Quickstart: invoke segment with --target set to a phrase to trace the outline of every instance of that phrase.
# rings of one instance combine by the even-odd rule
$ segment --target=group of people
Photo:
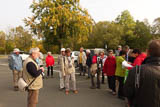
[[[17,91],[19,90],[18,85],[18,81],[21,76],[28,85],[27,89],[28,95],[28,107],[36,107],[36,105],[38,102],[39,88],[40,90],[43,86],[43,81],[44,71],[43,59],[43,55],[40,51],[39,48],[34,48],[30,49],[29,56],[23,63],[21,56],[19,55],[20,51],[18,48],[15,48],[13,52],[9,57],[9,67],[13,72],[13,78],[14,86],[14,90]],[[75,59],[71,58],[71,51],[68,47],[67,49],[62,48],[61,50],[61,54],[58,58],[58,63],[60,66],[60,70],[59,74],[60,78],[60,90],[64,90],[65,88],[65,93],[68,94],[69,94],[70,90],[70,79],[72,82],[72,86],[73,86],[72,90],[76,95],[78,92],[76,88],[76,82],[75,73],[74,60]],[[50,52],[49,51],[45,61],[46,62],[47,72],[47,78],[49,78],[50,77],[50,73],[51,71],[51,78],[53,78],[53,71],[54,59]]]
[[[119,99],[126,100],[127,107],[150,107],[148,106],[155,107],[160,107],[159,105],[160,89],[160,72],[159,74],[160,69],[159,65],[160,49],[160,40],[153,40],[149,43],[147,51],[142,53],[140,49],[130,49],[129,46],[124,46],[122,49],[122,46],[118,46],[118,48],[115,52],[115,55],[113,50],[108,50],[108,52],[106,56],[105,56],[103,51],[97,52],[99,51],[94,50],[94,55],[91,55],[91,54],[90,50],[86,50],[86,57],[82,47],[80,50],[80,53],[78,57],[79,64],[80,70],[80,77],[83,73],[84,76],[87,71],[88,73],[88,78],[91,78],[91,89],[95,89],[96,88],[100,89],[100,83],[104,84],[104,77],[107,76],[108,84],[108,91],[112,93],[114,95],[118,94],[117,95]],[[95,84],[94,78],[96,77],[97,79],[97,84]]]
[[[105,84],[105,76],[107,76],[108,86],[108,91],[114,95],[118,94],[118,98],[123,99],[121,100],[127,99],[127,107],[160,107],[160,101],[159,103],[160,93],[160,72],[159,74],[160,68],[160,40],[152,40],[149,44],[146,53],[141,52],[139,49],[132,49],[134,50],[129,49],[129,46],[122,47],[118,45],[118,49],[115,51],[115,55],[113,50],[108,50],[107,55],[104,54],[104,51],[100,51],[95,50],[93,56],[88,48],[85,53],[83,49],[84,48],[80,47],[80,52],[78,56],[78,63],[80,72],[79,76],[85,76],[87,71],[87,78],[91,78],[91,89],[101,88],[101,84]],[[43,86],[43,75],[44,70],[43,63],[42,59],[43,59],[42,55],[40,52],[39,48],[32,48],[30,51],[30,56],[23,62],[21,57],[19,55],[20,50],[16,48],[13,52],[9,59],[9,66],[13,73],[14,89],[18,91],[18,78],[23,77],[23,78],[27,84],[30,84],[27,90],[28,94],[28,107],[35,107],[38,102],[38,97],[39,91]],[[62,48],[61,53],[58,57],[58,63],[60,66],[60,70],[59,74],[60,80],[60,87],[59,85],[60,90],[65,90],[65,94],[68,95],[71,89],[76,95],[78,92],[76,85],[76,78],[75,73],[74,58],[71,57],[71,49],[67,48],[68,49]],[[47,77],[49,77],[51,69],[51,77],[53,77],[53,71],[54,59],[49,51],[46,60],[46,65],[48,69]],[[70,79],[72,83],[72,88],[70,88]],[[95,78],[97,78],[97,83],[95,83]]]

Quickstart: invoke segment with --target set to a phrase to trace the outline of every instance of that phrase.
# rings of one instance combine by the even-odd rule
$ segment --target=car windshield
[[[21,51],[20,54],[30,54],[27,52]]]
[[[75,52],[74,55],[77,56],[79,55],[79,52]]]

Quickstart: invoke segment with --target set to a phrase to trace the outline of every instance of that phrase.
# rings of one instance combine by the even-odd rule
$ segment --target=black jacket
[[[130,71],[128,77],[124,86],[124,95],[130,99],[134,106],[135,107],[160,107],[160,57],[156,58],[154,57],[150,57],[146,59],[145,64],[144,63],[141,67],[140,73],[140,77],[139,88],[135,88],[135,83],[136,69],[134,68]]]
[[[92,57],[89,53],[89,55],[87,55],[87,58],[86,63],[88,67],[91,67],[92,61]]]

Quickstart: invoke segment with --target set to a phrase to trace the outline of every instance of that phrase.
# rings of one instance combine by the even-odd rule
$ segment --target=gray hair
[[[36,53],[34,52],[39,52],[41,50],[37,47],[35,48],[31,48],[29,52],[29,54]]]
[[[92,52],[88,49],[85,51],[88,53]]]
[[[47,54],[51,55],[52,53],[51,52],[47,52]]]

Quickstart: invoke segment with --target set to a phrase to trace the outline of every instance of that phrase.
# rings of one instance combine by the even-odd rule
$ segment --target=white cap
[[[14,53],[19,52],[21,51],[17,48],[16,47],[13,51]]]
[[[63,48],[62,47],[61,52],[66,50],[64,49],[66,48]]]

